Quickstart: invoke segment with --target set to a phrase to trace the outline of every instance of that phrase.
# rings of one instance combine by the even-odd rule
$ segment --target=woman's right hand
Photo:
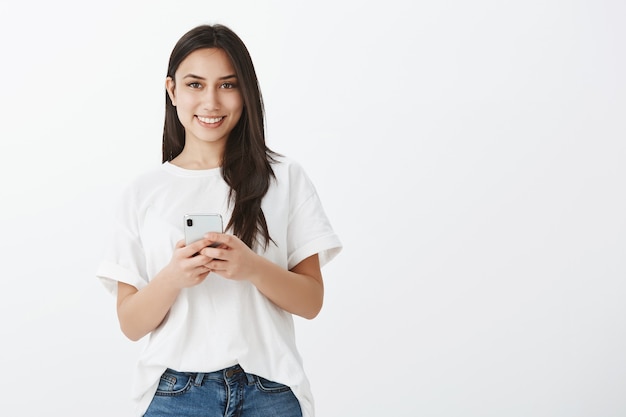
[[[194,286],[199,284],[205,280],[211,270],[206,266],[212,259],[200,253],[202,249],[208,246],[213,242],[207,239],[202,239],[185,246],[185,241],[181,240],[177,242],[171,259],[166,267],[159,274],[163,280],[167,280],[169,284],[173,285],[180,289]]]

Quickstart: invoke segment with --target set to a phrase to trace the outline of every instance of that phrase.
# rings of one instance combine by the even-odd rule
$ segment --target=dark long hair
[[[220,48],[227,54],[235,70],[243,100],[243,109],[240,119],[231,132],[225,146],[221,169],[223,177],[230,187],[229,202],[234,205],[232,215],[226,228],[230,230],[251,248],[260,243],[266,248],[271,240],[264,214],[261,208],[261,202],[268,190],[271,182],[275,177],[271,165],[278,154],[268,148],[265,141],[264,114],[263,102],[255,70],[248,50],[242,40],[229,28],[222,24],[197,26],[180,38],[171,54],[168,67],[167,76],[174,80],[175,73],[182,61],[195,50],[207,48]],[[163,162],[170,161],[182,152],[185,142],[185,131],[178,118],[176,110],[166,91],[165,116],[163,139]]]

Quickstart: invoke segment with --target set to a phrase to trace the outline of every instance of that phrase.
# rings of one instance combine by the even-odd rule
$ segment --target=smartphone
[[[203,238],[206,233],[211,232],[223,233],[223,226],[221,214],[186,214],[184,217],[184,232],[186,245],[187,245]],[[219,242],[216,242],[210,246],[219,246]]]

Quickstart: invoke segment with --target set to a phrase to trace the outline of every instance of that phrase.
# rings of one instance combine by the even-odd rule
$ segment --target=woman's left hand
[[[206,247],[199,252],[208,257],[213,259],[206,264],[206,267],[225,278],[236,280],[250,280],[258,269],[255,265],[263,259],[246,245],[246,244],[234,235],[215,233],[210,233],[204,236],[212,241],[221,243],[216,247]]]
[[[237,237],[229,234],[209,233],[205,236],[209,241],[221,243],[216,247],[207,247],[201,250],[201,254],[211,259],[205,266],[225,279],[248,281],[273,303],[286,311],[308,319],[314,318],[320,311],[323,301],[324,289],[318,254],[312,255],[301,261],[289,270],[276,264],[256,253]]]

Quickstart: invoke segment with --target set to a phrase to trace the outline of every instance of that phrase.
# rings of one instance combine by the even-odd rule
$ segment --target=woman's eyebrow
[[[201,80],[206,80],[206,78],[193,74],[192,75],[191,73],[184,76],[183,79],[190,78]],[[232,74],[224,76],[218,78],[218,80],[223,80],[233,78],[237,78],[236,74]]]
[[[201,80],[205,80],[205,78],[194,74],[192,74],[191,73],[186,75],[182,78],[184,79],[188,78],[192,78]]]

